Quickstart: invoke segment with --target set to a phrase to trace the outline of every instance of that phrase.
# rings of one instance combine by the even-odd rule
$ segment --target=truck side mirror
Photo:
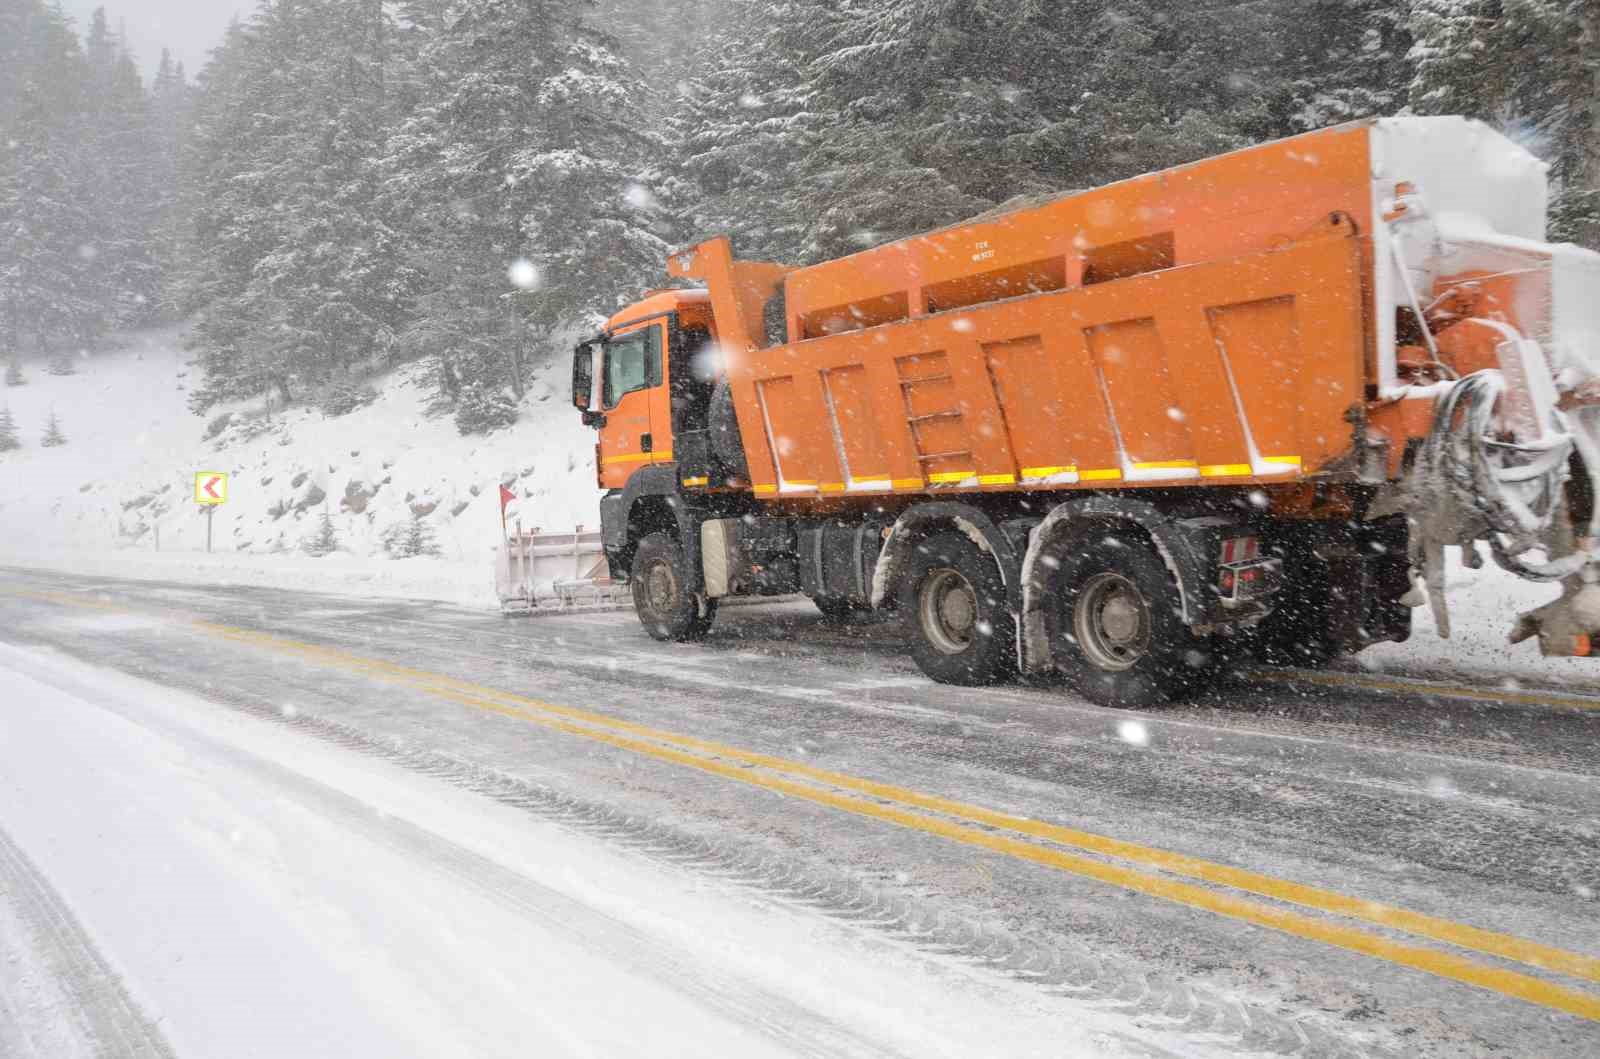
[[[572,403],[580,411],[584,425],[599,428],[605,426],[606,418],[603,412],[591,410],[593,402],[593,389],[596,348],[601,339],[597,338],[576,346],[574,353],[572,380]]]
[[[574,407],[586,414],[592,406],[594,369],[593,343],[582,343],[575,348],[572,375],[572,400]]]

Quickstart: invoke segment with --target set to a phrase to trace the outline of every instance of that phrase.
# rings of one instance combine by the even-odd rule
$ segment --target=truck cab
[[[715,327],[709,295],[702,289],[656,290],[610,317],[600,333],[577,345],[573,359],[573,400],[588,424],[598,429],[596,456],[598,483],[605,490],[622,489],[639,468],[675,461],[674,440],[690,430],[703,427],[715,386]]]

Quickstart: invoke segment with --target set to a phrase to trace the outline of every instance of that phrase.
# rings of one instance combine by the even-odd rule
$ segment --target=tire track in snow
[[[672,945],[419,824],[392,815],[379,806],[262,755],[199,730],[152,714],[112,696],[96,695],[96,705],[179,745],[225,762],[233,771],[253,778],[356,836],[388,849],[551,930],[573,938],[617,966],[632,970],[785,1047],[797,1055],[814,1059],[899,1058],[901,1054],[787,998],[700,963]],[[171,1059],[171,1051],[118,1050],[102,1053],[104,1059]],[[71,681],[41,668],[29,676],[79,696]],[[243,711],[280,722],[286,720],[276,710],[247,708]],[[0,831],[0,883],[4,883],[7,839]],[[58,899],[48,914],[67,914]],[[344,749],[361,749],[339,739]]]
[[[142,1011],[66,903],[18,845],[0,827],[0,896],[20,919],[43,966],[72,1005],[71,1015],[94,1044],[94,1054],[100,1059],[174,1059],[174,1053],[159,1028]]]
[[[910,897],[779,855],[760,843],[713,839],[674,825],[625,813],[604,802],[576,796],[432,751],[369,734],[347,724],[302,713],[286,716],[275,707],[230,699],[221,700],[230,707],[483,796],[660,861],[696,871],[861,928],[901,940],[926,953],[947,957],[1035,985],[1050,993],[1231,1050],[1335,1059],[1385,1053],[1305,1020],[1280,1015],[1266,1007],[1190,985],[1173,976],[1154,975],[1084,947],[1066,948],[937,908]],[[482,880],[480,862],[503,874],[506,870],[430,832],[389,820],[393,841],[446,847],[466,881]],[[322,788],[370,828],[376,823],[370,808],[331,788]],[[252,767],[273,769],[300,783],[316,783],[271,763],[249,757]],[[782,1025],[804,1030],[806,1024],[772,1011]],[[816,1054],[846,1055],[837,1041]],[[597,914],[579,905],[583,915]],[[404,827],[421,833],[406,836]]]

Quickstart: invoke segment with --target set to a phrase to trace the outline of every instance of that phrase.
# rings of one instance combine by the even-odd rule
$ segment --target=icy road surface
[[[1600,1053],[1600,698],[1592,687],[1500,689],[1347,674],[1246,676],[1199,703],[1143,713],[1097,709],[1054,689],[952,689],[929,684],[895,651],[892,626],[825,627],[805,604],[728,608],[704,646],[656,645],[627,613],[564,614],[516,621],[436,604],[370,603],[272,590],[199,588],[0,571],[0,1056],[955,1055],[1572,1055]]]

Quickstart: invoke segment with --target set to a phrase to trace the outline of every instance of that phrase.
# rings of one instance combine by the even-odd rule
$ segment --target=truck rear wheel
[[[635,610],[646,631],[657,640],[680,642],[701,640],[711,628],[716,612],[716,601],[699,597],[685,590],[683,553],[676,538],[665,532],[654,532],[642,539],[636,549],[630,578]]]
[[[927,676],[941,683],[978,687],[1002,681],[1014,671],[1014,625],[1006,604],[1006,592],[993,556],[983,554],[969,538],[958,532],[939,532],[916,547],[908,577],[902,579],[898,604],[906,624],[912,657]]]
[[[1108,530],[1061,566],[1052,634],[1052,650],[1057,666],[1083,696],[1101,705],[1121,707],[1159,705],[1196,689],[1215,674],[1214,654],[1208,641],[1194,636],[1182,619],[1180,594],[1170,572],[1141,535]]]

